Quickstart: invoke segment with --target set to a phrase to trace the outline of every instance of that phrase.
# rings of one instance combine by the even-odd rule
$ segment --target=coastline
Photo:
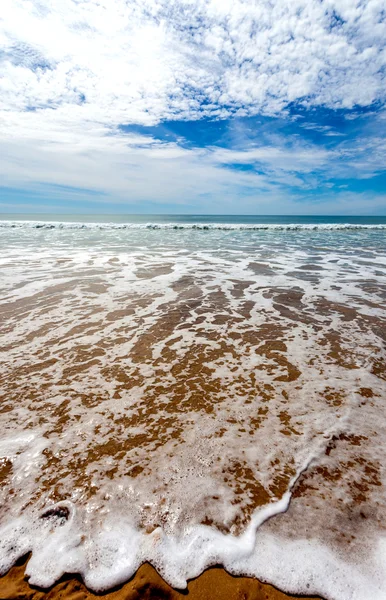
[[[76,600],[100,597],[119,600],[145,598],[241,600],[294,598],[256,580],[230,576],[221,568],[207,570],[184,590],[171,588],[146,564],[123,586],[145,559],[152,563],[172,586],[181,586],[216,561],[231,572],[255,577],[295,593],[318,593],[330,599],[384,600],[386,573],[375,549],[382,538],[385,509],[383,460],[386,436],[383,426],[385,378],[385,276],[384,237],[372,231],[288,235],[244,232],[166,235],[152,229],[108,232],[83,229],[79,235],[67,230],[26,229],[22,236],[7,229],[1,263],[7,295],[0,307],[6,359],[1,366],[4,400],[1,409],[1,518],[7,533],[1,535],[2,573],[23,553],[33,552],[0,582],[0,600],[55,598]],[[207,527],[193,536],[174,536],[174,532],[194,530],[200,523]],[[76,572],[92,590],[116,589],[102,595],[87,591]],[[269,518],[257,537],[255,529]]]
[[[52,600],[56,599],[69,600],[181,600],[187,597],[191,600],[283,600],[299,598],[306,600],[323,600],[317,596],[309,596],[289,595],[270,585],[253,578],[233,576],[229,574],[221,567],[212,567],[206,570],[198,577],[190,581],[186,590],[177,590],[168,585],[149,563],[143,564],[138,570],[134,577],[124,584],[104,593],[93,593],[86,588],[79,575],[64,575],[55,585],[48,589],[37,588],[29,585],[24,574],[29,555],[16,563],[9,572],[0,578],[0,596],[2,600]]]

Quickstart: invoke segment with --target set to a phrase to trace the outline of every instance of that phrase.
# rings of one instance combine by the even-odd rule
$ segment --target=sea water
[[[26,570],[32,584],[48,587],[65,572],[80,572],[89,588],[102,591],[127,579],[148,559],[171,585],[180,588],[210,565],[221,564],[232,573],[257,576],[290,592],[316,594],[336,600],[386,598],[385,402],[386,398],[386,218],[183,216],[145,216],[7,215],[0,219],[1,348],[0,465],[0,568],[3,573],[22,555],[33,550]]]

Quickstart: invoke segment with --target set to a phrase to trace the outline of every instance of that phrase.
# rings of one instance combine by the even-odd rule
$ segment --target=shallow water
[[[292,592],[317,593],[329,598],[384,598],[386,593],[385,519],[386,275],[386,219],[308,219],[205,218],[99,217],[93,221],[74,217],[25,219],[11,218],[0,223],[2,398],[0,418],[1,513],[1,560],[3,572],[23,553],[34,549],[29,568],[32,584],[49,585],[64,572],[80,572],[92,589],[104,589],[128,578],[144,560],[150,560],[171,584],[179,587],[210,564],[222,563],[232,572],[257,576]]]

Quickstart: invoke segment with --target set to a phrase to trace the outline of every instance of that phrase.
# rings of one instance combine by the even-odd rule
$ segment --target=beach
[[[0,596],[6,598],[69,597],[77,600],[99,594],[107,598],[182,598],[188,582],[189,597],[273,599],[289,597],[280,592],[337,600],[384,599],[386,572],[383,556],[386,515],[384,457],[386,446],[385,410],[386,378],[386,220],[295,219],[260,222],[245,218],[199,219],[183,218],[47,219],[3,219],[0,224],[1,324],[0,501]],[[32,551],[28,564],[13,565]],[[41,587],[52,590],[39,597]]]
[[[286,600],[294,597],[283,593],[268,584],[262,584],[256,580],[228,575],[223,569],[217,568],[209,569],[195,580],[189,582],[186,590],[180,591],[170,588],[150,565],[146,564],[141,567],[131,581],[119,588],[101,595],[96,595],[86,589],[80,578],[66,576],[49,590],[41,590],[30,587],[24,578],[25,560],[20,565],[14,566],[7,575],[0,580],[0,588],[3,600],[47,600],[59,598],[66,600],[89,600],[99,598],[107,600],[181,600],[186,597],[192,600],[227,600],[231,598],[235,600]],[[302,597],[306,600],[311,599]]]

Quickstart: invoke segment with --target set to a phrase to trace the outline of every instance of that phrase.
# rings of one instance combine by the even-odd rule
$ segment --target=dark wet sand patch
[[[167,265],[154,265],[150,267],[146,267],[137,269],[136,273],[137,278],[144,279],[151,279],[158,276],[170,274],[173,270],[173,264]]]
[[[302,270],[323,271],[323,267],[319,265],[311,264],[307,264],[297,267],[297,269]]]

